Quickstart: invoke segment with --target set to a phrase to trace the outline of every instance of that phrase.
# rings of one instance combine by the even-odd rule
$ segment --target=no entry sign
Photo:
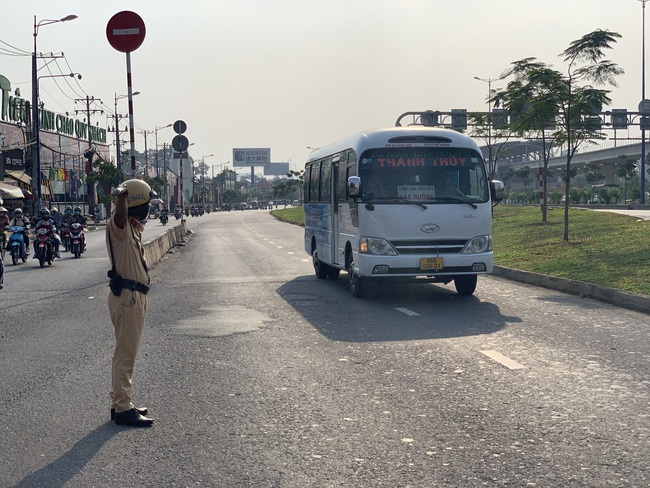
[[[123,11],[114,15],[109,21],[106,28],[106,35],[109,42],[113,48],[121,52],[128,53],[136,50],[143,42],[146,34],[146,30],[144,22],[138,14],[130,11]]]

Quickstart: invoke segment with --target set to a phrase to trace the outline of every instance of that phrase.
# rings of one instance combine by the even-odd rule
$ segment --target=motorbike
[[[185,207],[185,215],[188,216],[190,215],[190,209],[189,207]]]
[[[51,266],[54,259],[54,244],[53,239],[54,239],[52,227],[48,225],[44,225],[36,229],[36,255],[40,266],[42,269],[45,265],[45,263]]]
[[[176,208],[174,211],[174,215],[177,221],[181,216],[181,213],[180,208]]]
[[[24,236],[25,228],[22,226],[10,226],[7,231],[11,232],[9,237],[7,246],[12,258],[13,265],[17,265],[21,259],[23,263],[27,261],[28,257],[28,250],[26,249]]]
[[[162,212],[160,216],[160,222],[162,225],[166,225],[168,221],[168,215],[166,212]]]
[[[70,226],[66,224],[63,224],[61,232],[61,241],[63,248],[66,253],[70,248]]]
[[[76,222],[70,225],[69,235],[70,241],[70,249],[73,254],[75,258],[79,258],[85,250],[85,242],[84,235],[83,224]]]
[[[205,212],[205,210],[203,206],[200,206],[198,209],[199,216],[203,216]]]
[[[209,214],[210,214],[211,210],[211,206],[209,204],[205,209],[206,213]]]

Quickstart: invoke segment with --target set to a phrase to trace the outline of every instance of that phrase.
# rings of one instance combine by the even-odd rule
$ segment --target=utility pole
[[[93,171],[92,166],[92,159],[95,152],[92,146],[92,134],[91,115],[98,113],[103,114],[103,110],[99,109],[91,109],[91,103],[97,102],[101,104],[103,102],[99,99],[96,99],[87,95],[85,99],[75,99],[74,102],[85,102],[86,106],[85,110],[75,110],[76,115],[80,112],[86,114],[86,128],[88,140],[88,148],[84,155],[87,159],[86,168],[86,176],[90,175]],[[95,198],[95,191],[93,183],[88,183],[87,186],[89,210],[93,212],[94,216],[94,207],[96,203]]]
[[[147,134],[151,132],[151,131],[144,130],[139,133],[143,134],[144,138],[144,151],[145,161],[144,174],[145,180],[148,176],[148,162],[147,141]]]
[[[121,159],[120,136],[120,132],[122,132],[119,127],[119,123],[121,119],[127,118],[129,116],[122,114],[118,114],[116,111],[115,116],[115,132],[116,154],[116,160],[117,176],[116,187],[121,181]],[[124,132],[128,132],[127,128]]]

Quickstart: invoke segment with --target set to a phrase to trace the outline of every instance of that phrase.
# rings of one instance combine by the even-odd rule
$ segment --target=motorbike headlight
[[[392,247],[390,243],[384,239],[378,238],[366,237],[362,237],[360,240],[359,250],[361,253],[368,254],[391,256],[396,256],[397,254],[396,250]]]
[[[482,253],[492,251],[492,240],[491,235],[485,235],[481,236],[477,236],[473,238],[469,241],[461,253],[465,254],[469,254]]]

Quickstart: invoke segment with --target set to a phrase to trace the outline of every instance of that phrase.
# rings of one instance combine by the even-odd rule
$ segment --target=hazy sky
[[[142,93],[133,99],[136,131],[151,130],[181,119],[187,122],[191,156],[196,159],[212,154],[205,164],[218,166],[232,160],[232,147],[270,147],[272,162],[291,161],[292,169],[301,169],[312,147],[319,147],[363,129],[392,126],[401,113],[412,110],[465,108],[471,111],[486,110],[487,84],[473,78],[496,78],[514,61],[530,56],[563,69],[560,54],[572,41],[600,27],[623,35],[608,56],[625,70],[612,94],[612,107],[636,111],[641,97],[642,27],[642,3],[637,0],[183,0],[113,0],[104,2],[84,0],[9,0],[3,2],[0,40],[30,53],[33,49],[33,21],[77,14],[77,20],[40,27],[38,38],[38,52],[65,52],[65,60],[57,60],[61,70],[80,72],[84,79],[71,83],[74,93],[63,78],[41,79],[41,99],[50,111],[71,113],[84,107],[72,100],[88,95],[102,100],[105,110],[113,114],[115,95],[127,94],[125,54],[112,49],[105,36],[106,24],[117,11],[132,10],[143,18],[147,31],[143,45],[131,54],[133,89]],[[30,98],[31,57],[6,55],[7,45],[0,43],[0,73],[21,89],[23,98]],[[171,128],[158,130],[158,143],[170,143],[174,133]],[[136,134],[136,150],[144,150],[143,135]],[[98,113],[101,126],[110,127],[114,124]],[[119,101],[119,112],[127,113],[126,98]],[[493,89],[505,86],[504,81],[493,83]],[[60,72],[55,62],[51,64],[52,73]],[[151,134],[147,147],[153,147],[154,138]]]

